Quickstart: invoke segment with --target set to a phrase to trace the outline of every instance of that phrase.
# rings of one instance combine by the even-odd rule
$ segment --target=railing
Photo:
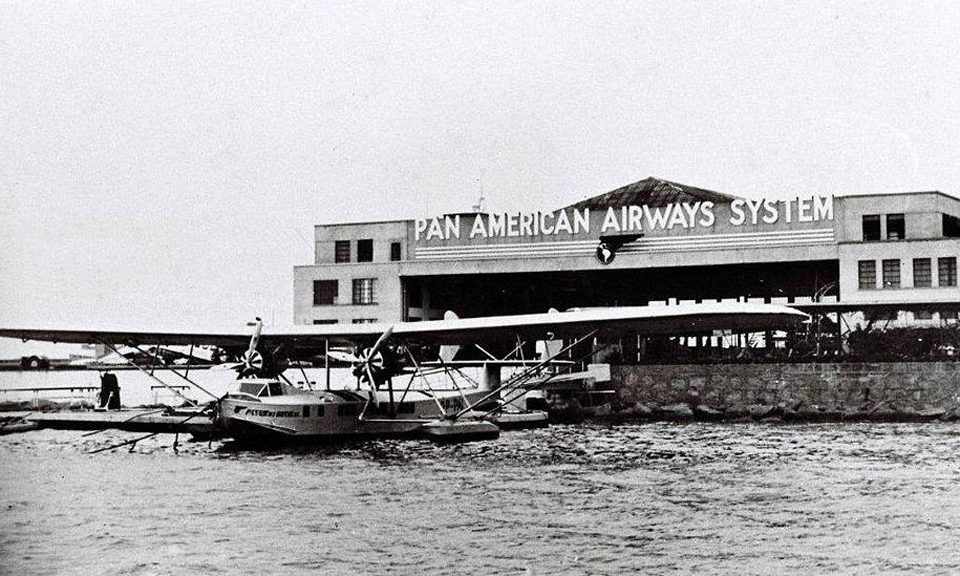
[[[52,392],[69,392],[69,394],[51,395],[44,394],[42,399],[52,401],[61,401],[65,400],[74,401],[81,401],[85,400],[93,402],[95,405],[96,393],[100,391],[100,386],[57,386],[53,387],[22,387],[0,388],[0,393],[3,393],[5,399],[7,393],[17,393],[30,392],[33,394],[32,399],[32,404],[33,408],[40,408],[41,392],[45,393]]]
[[[38,409],[41,399],[52,401],[80,401],[87,400],[96,405],[100,386],[51,386],[49,387],[18,387],[0,388],[0,393],[5,400],[6,393],[22,393],[27,392],[32,393],[32,406]],[[185,390],[190,387],[185,385],[164,386],[154,385],[149,387],[153,394],[154,404],[158,404],[160,391],[172,389]],[[61,394],[47,395],[52,392],[68,392],[68,394]]]

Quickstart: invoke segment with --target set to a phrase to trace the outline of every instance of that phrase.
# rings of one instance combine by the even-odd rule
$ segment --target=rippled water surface
[[[956,425],[816,425],[804,426],[651,424],[630,426],[553,426],[544,430],[504,433],[500,440],[444,447],[421,441],[375,441],[341,447],[246,451],[224,444],[186,443],[174,454],[171,436],[158,436],[135,446],[91,455],[86,453],[136,436],[109,431],[84,438],[79,432],[43,431],[0,437],[0,572],[13,574],[424,573],[518,574],[689,573],[720,574],[960,574],[960,466],[957,462],[960,428]]]

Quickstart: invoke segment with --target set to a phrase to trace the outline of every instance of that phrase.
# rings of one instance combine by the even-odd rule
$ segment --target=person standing
[[[105,371],[101,376],[101,385],[99,406],[103,409],[114,410],[119,410],[121,406],[120,403],[120,389],[117,377],[109,371]]]

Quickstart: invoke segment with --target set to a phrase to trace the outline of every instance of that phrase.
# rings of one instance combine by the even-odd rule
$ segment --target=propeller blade
[[[262,320],[257,316],[254,332],[251,338],[250,344],[247,352],[247,356],[250,356],[256,351],[259,340],[261,334],[262,326]]]
[[[365,366],[366,372],[369,379],[369,383],[371,392],[371,398],[374,406],[379,407],[379,402],[376,385],[369,363],[366,363]]]
[[[369,350],[366,356],[367,361],[374,356],[378,352],[380,348],[392,335],[393,330],[393,326],[391,324],[386,330],[378,339],[375,343]]]

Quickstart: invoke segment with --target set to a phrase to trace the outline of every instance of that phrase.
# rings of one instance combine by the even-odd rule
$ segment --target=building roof
[[[709,201],[716,203],[728,203],[738,197],[668,181],[653,177],[649,177],[609,192],[586,199],[565,208],[570,209],[581,209],[585,208],[598,209],[636,205],[664,206],[668,204],[686,202]]]
[[[960,195],[950,192],[945,192],[937,190],[925,190],[921,191],[903,191],[881,192],[863,192],[841,193],[834,196],[837,198],[852,198],[875,197],[880,197],[904,195],[913,196],[930,194],[943,196],[951,200],[960,200]]]

